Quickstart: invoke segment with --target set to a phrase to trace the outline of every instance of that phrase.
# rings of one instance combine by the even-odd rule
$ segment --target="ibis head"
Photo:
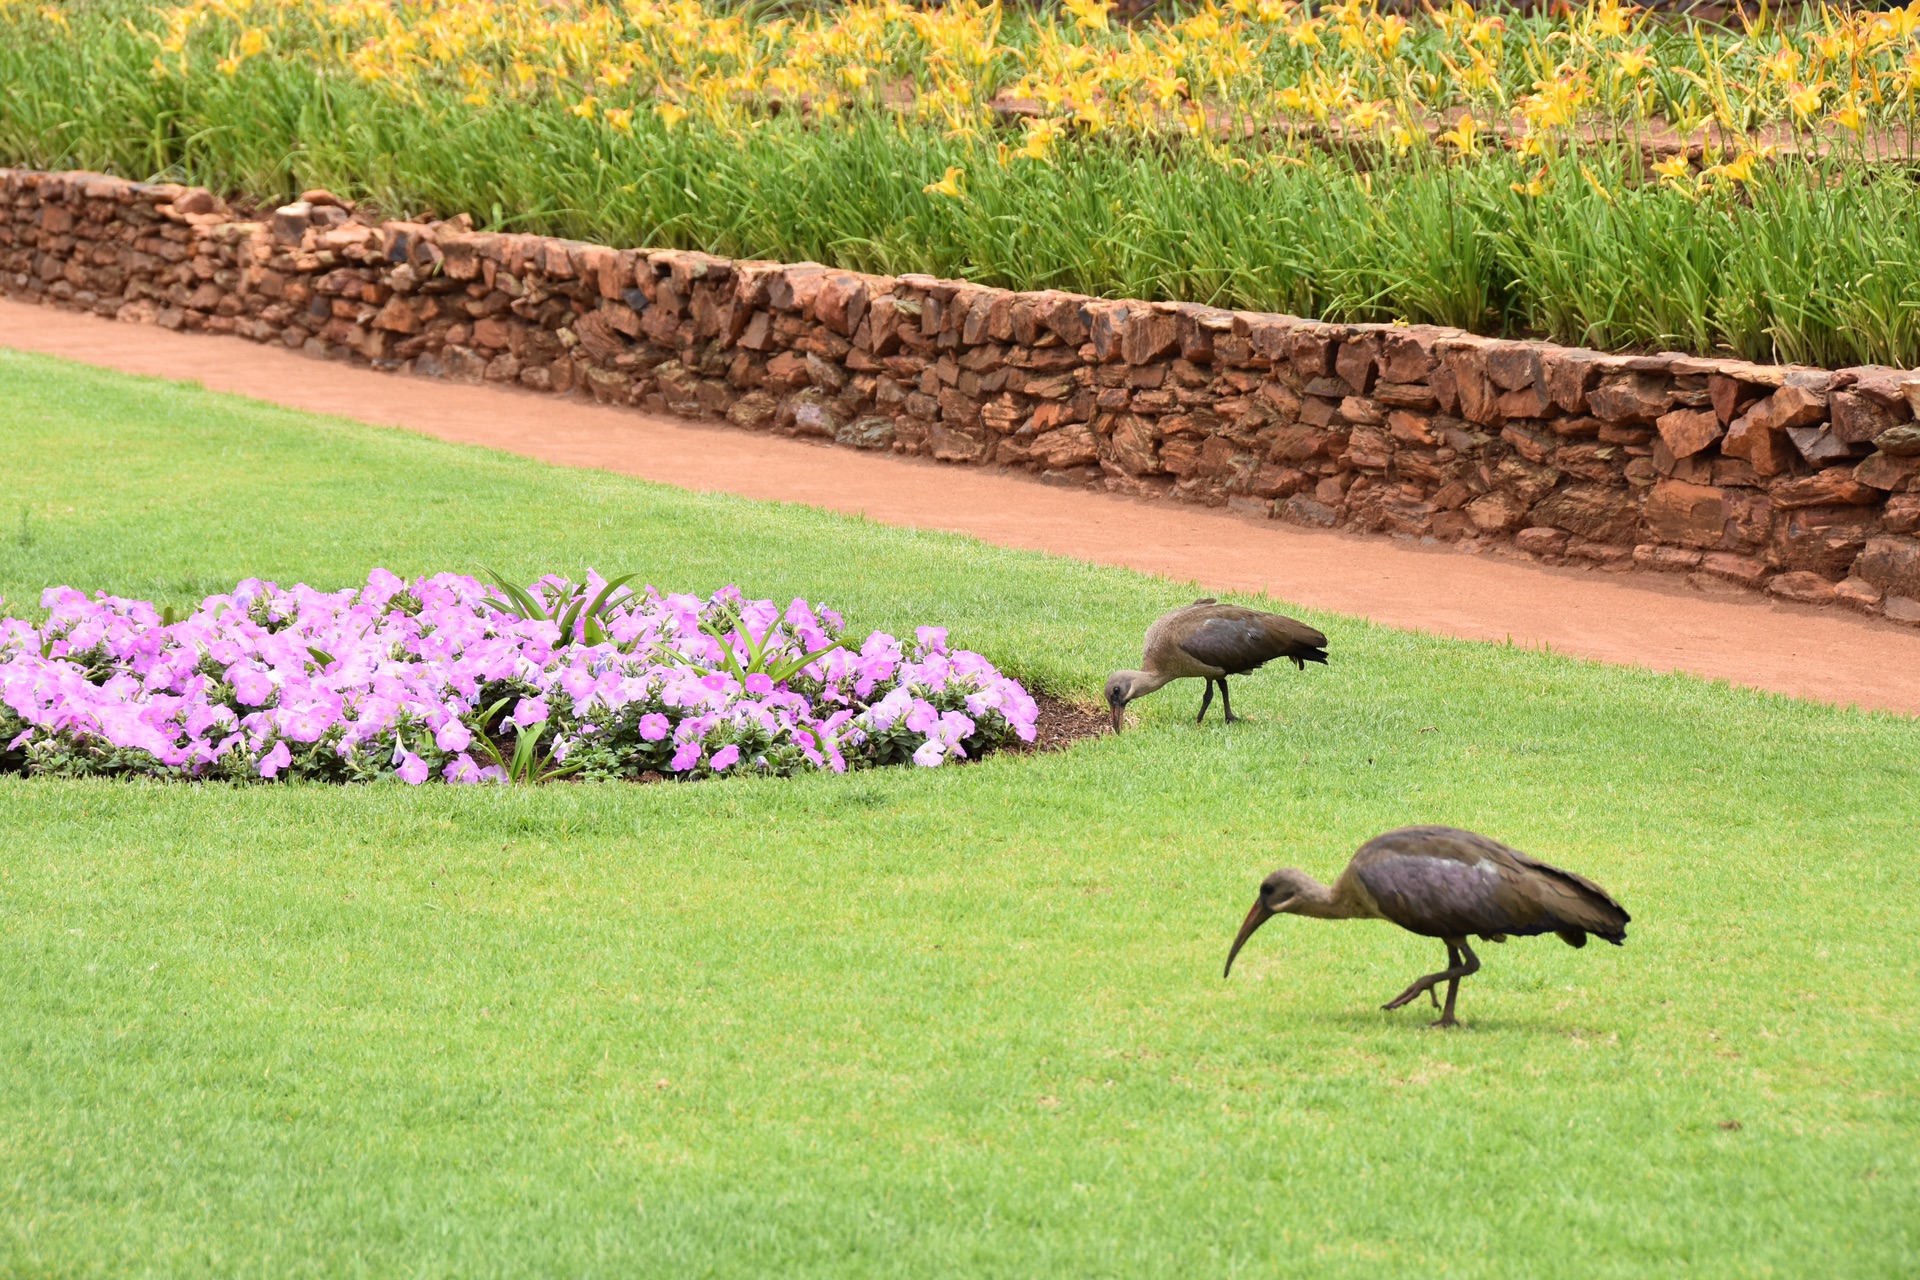
[[[1103,690],[1103,696],[1110,710],[1114,730],[1117,734],[1123,729],[1125,708],[1129,702],[1159,689],[1168,683],[1168,678],[1142,671],[1122,669],[1114,672],[1108,677]]]
[[[1327,895],[1326,887],[1305,872],[1291,868],[1282,868],[1271,873],[1261,883],[1256,900],[1246,916],[1232,945],[1222,977],[1229,976],[1237,954],[1254,932],[1275,915],[1292,912],[1304,906],[1317,906]]]

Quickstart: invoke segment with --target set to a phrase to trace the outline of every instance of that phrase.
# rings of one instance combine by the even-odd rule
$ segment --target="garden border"
[[[0,293],[178,330],[224,332],[394,371],[523,387],[951,462],[1036,470],[1044,481],[1201,503],[1308,525],[1449,541],[1473,551],[1509,547],[1542,560],[1687,574],[1920,624],[1920,372],[1868,367],[1833,371],[1669,354],[1617,355],[1428,326],[1342,325],[1196,305],[1097,299],[1055,291],[1013,292],[918,275],[879,277],[805,264],[735,261],[695,252],[625,250],[541,236],[474,232],[465,218],[435,223],[365,219],[324,191],[256,216],[201,189],[88,174],[0,169]]]

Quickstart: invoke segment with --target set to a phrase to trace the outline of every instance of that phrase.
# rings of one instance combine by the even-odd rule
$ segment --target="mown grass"
[[[362,790],[0,782],[0,1274],[824,1275],[1908,1275],[1919,1265],[1919,897],[1911,835],[1920,741],[1913,722],[1308,614],[1332,636],[1331,667],[1243,681],[1241,726],[1193,728],[1187,689],[1140,702],[1137,728],[1057,755],[784,782]],[[940,621],[1005,667],[1081,695],[1134,652],[1143,622],[1195,587],[790,507],[685,493],[291,413],[204,392],[0,352],[7,449],[0,591],[17,604],[60,581],[184,601],[250,572],[334,586],[389,568],[636,569],[662,585],[802,593],[846,607],[854,626]],[[1422,818],[1476,826],[1600,878],[1636,914],[1627,948],[1489,947],[1455,1035],[1375,1007],[1435,960],[1438,947],[1379,925],[1277,921],[1223,984],[1218,965],[1259,874],[1285,860],[1327,875],[1370,833]]]
[[[677,247],[891,273],[925,271],[1014,288],[1058,287],[1102,296],[1180,299],[1350,321],[1428,322],[1612,348],[1675,349],[1840,367],[1859,363],[1920,366],[1920,247],[1910,234],[1920,203],[1908,165],[1872,163],[1848,145],[1826,160],[1759,164],[1751,183],[1663,182],[1647,171],[1636,144],[1564,149],[1545,161],[1501,154],[1450,164],[1424,143],[1406,157],[1289,147],[1266,134],[1209,149],[1172,135],[1063,138],[1046,162],[1001,163],[990,124],[966,134],[864,108],[827,122],[791,111],[767,120],[662,122],[644,92],[625,126],[572,112],[591,83],[470,106],[457,76],[362,81],[316,44],[250,59],[229,75],[213,67],[228,45],[208,37],[179,55],[185,72],[154,74],[156,6],[115,0],[74,10],[68,25],[0,43],[0,162],[174,177],[269,201],[320,185],[396,212],[468,213],[487,226],[553,233],[626,246]],[[923,188],[960,168],[964,199],[930,195]],[[1669,31],[1657,42],[1665,58],[1688,56]],[[1700,49],[1731,47],[1723,32]]]

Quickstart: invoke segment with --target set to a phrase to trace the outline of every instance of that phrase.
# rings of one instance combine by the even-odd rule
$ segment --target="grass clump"
[[[1912,721],[1307,613],[1331,638],[1332,667],[1256,678],[1240,696],[1247,724],[1196,730],[1177,690],[1137,704],[1139,729],[1063,753],[946,769],[661,786],[254,788],[0,779],[0,1270],[11,1274],[852,1275],[1466,1275],[1655,1273],[1898,1276],[1920,1264],[1918,891],[1910,841],[1920,744]],[[518,580],[556,563],[622,564],[649,580],[837,600],[858,628],[943,617],[961,642],[1029,681],[1088,697],[1160,610],[1198,594],[1188,585],[786,506],[674,491],[0,352],[10,447],[0,509],[29,508],[33,539],[0,542],[0,594],[21,602],[56,581],[187,604],[248,573],[342,587],[379,562],[403,573],[485,561]],[[1418,819],[1473,826],[1600,880],[1635,914],[1627,948],[1492,947],[1455,1036],[1374,1007],[1435,961],[1436,946],[1389,929],[1282,921],[1264,931],[1224,984],[1218,966],[1259,875],[1283,861],[1329,876],[1365,836]]]

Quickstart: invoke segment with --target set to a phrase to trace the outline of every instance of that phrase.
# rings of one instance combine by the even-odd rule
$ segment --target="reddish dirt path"
[[[1047,487],[1027,478],[853,451],[490,387],[452,385],[323,362],[234,338],[189,336],[0,299],[0,344],[129,372],[198,381],[215,390],[518,453],[563,465],[600,468],[683,487],[862,513],[878,522],[961,532],[984,540],[1199,582],[1210,590],[1264,590],[1300,604],[1362,616],[1394,627],[1533,646],[1620,664],[1683,671],[1819,700],[1920,714],[1920,634],[1875,620],[1747,596],[1711,597],[1648,574],[1624,578],[1263,522],[1215,511]]]

